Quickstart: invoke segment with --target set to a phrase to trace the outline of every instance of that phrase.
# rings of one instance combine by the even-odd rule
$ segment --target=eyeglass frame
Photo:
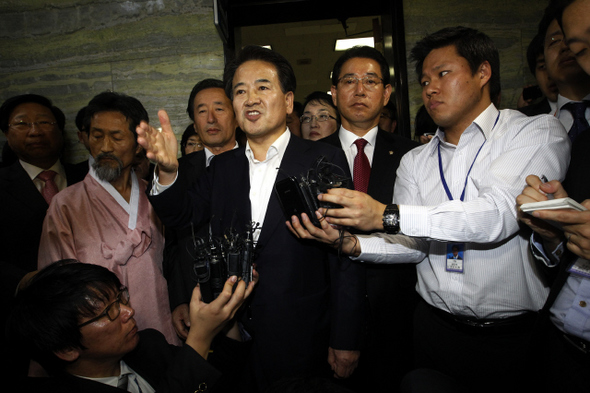
[[[28,131],[34,127],[32,126],[35,126],[43,130],[45,126],[55,126],[57,123],[57,121],[48,121],[44,120],[42,121],[31,122],[19,121],[18,123],[14,124],[8,124],[8,127],[14,127],[27,125],[29,127],[25,130],[25,129],[19,131],[27,131]]]
[[[353,86],[357,87],[359,82],[362,82],[363,86],[368,89],[376,88],[379,84],[383,84],[385,86],[383,78],[376,75],[366,75],[362,77],[358,77],[354,75],[346,75],[336,80],[339,85],[344,79],[348,79],[355,80],[355,81],[354,85],[343,85],[344,88],[348,88],[346,87],[352,88]],[[379,81],[373,86],[368,85],[364,82],[367,81],[371,79],[378,79]]]
[[[322,114],[319,116],[326,116],[328,117],[324,120],[319,120],[319,117],[316,115],[310,115],[312,116],[306,115],[302,115],[300,118],[300,122],[303,124],[311,124],[311,123],[315,117],[316,122],[325,122],[329,120],[330,119],[336,120],[337,122],[337,118],[329,114]],[[306,122],[303,120],[305,117],[309,117],[310,120]]]
[[[125,306],[129,304],[130,300],[129,292],[127,287],[122,287],[115,300],[107,306],[105,308],[100,314],[94,317],[89,320],[82,323],[77,326],[79,328],[90,324],[106,316],[111,322],[116,320],[120,315],[121,303]],[[116,304],[117,306],[117,314],[113,319],[109,314],[109,310]],[[126,293],[126,300],[123,299],[121,295]]]

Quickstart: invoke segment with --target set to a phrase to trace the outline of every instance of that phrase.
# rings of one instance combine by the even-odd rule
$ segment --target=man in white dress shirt
[[[471,390],[490,391],[519,389],[530,330],[549,290],[527,247],[528,237],[520,232],[514,200],[524,185],[522,174],[539,173],[563,180],[569,159],[570,142],[558,120],[550,116],[527,117],[515,111],[496,109],[491,100],[500,93],[499,56],[494,44],[485,34],[469,28],[455,27],[440,30],[418,42],[412,51],[425,107],[439,127],[432,141],[405,155],[398,170],[393,205],[384,205],[363,194],[348,190],[331,190],[319,199],[341,204],[345,208],[330,210],[321,230],[311,226],[306,218],[288,223],[298,236],[339,244],[339,231],[329,224],[388,232],[368,236],[343,235],[342,251],[365,261],[380,263],[416,262],[418,276],[417,289],[423,300],[417,309],[414,322],[415,330],[416,366],[440,371]],[[456,243],[462,245],[464,259],[448,261],[446,257]]]

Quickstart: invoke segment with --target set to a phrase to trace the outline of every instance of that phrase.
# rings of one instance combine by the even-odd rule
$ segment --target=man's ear
[[[285,94],[286,105],[287,109],[287,114],[291,114],[293,112],[294,106],[294,93],[291,91],[290,91]]]
[[[331,95],[334,106],[337,107],[337,87],[333,85],[331,87]]]
[[[384,101],[383,105],[385,106],[389,102],[392,91],[392,86],[389,84],[388,84],[384,86]]]
[[[70,349],[65,349],[57,351],[54,351],[54,353],[58,358],[67,362],[72,362],[76,361],[79,357],[81,352],[81,350],[77,348],[68,348]]]
[[[487,83],[488,83],[491,78],[492,72],[491,67],[488,61],[484,61],[479,67],[478,73],[480,78],[481,82],[480,86],[482,87]]]

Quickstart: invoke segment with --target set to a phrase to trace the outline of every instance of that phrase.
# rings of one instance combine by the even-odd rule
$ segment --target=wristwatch
[[[385,232],[389,234],[395,234],[399,233],[400,229],[400,222],[399,209],[396,204],[390,204],[386,206],[382,219]]]

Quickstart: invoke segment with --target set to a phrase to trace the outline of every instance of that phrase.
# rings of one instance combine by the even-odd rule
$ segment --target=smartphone
[[[543,94],[539,86],[535,85],[536,86],[531,86],[523,89],[523,98],[525,101],[534,100],[543,96]]]
[[[306,213],[315,226],[320,227],[321,225],[315,214],[316,206],[310,199],[312,195],[306,195],[295,178],[290,177],[276,182],[275,187],[281,206],[287,219],[290,219],[294,215],[300,217],[302,213]]]

